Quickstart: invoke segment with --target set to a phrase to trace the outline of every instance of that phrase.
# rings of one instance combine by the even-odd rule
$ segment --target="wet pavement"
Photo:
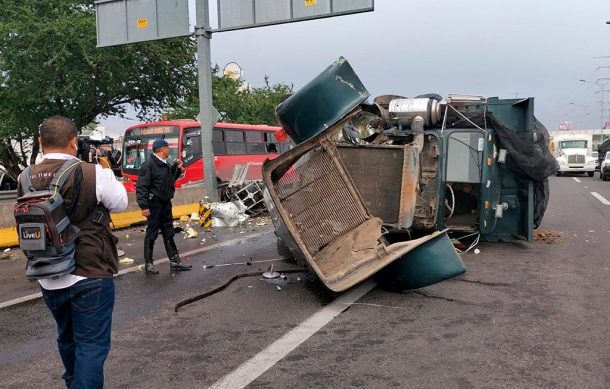
[[[314,387],[487,388],[607,388],[610,381],[610,282],[610,238],[610,206],[603,205],[591,192],[610,198],[610,183],[581,176],[578,182],[569,177],[551,178],[551,200],[542,228],[546,233],[533,244],[479,244],[480,253],[463,255],[468,272],[463,276],[429,287],[402,294],[373,289],[291,351],[247,386],[256,388]],[[167,263],[161,265],[161,274],[155,278],[136,271],[116,278],[117,296],[113,327],[113,347],[106,365],[106,383],[108,388],[204,388],[217,382],[324,307],[332,303],[337,295],[328,292],[310,274],[290,274],[287,280],[265,281],[258,276],[238,279],[225,290],[173,312],[177,302],[220,285],[236,274],[266,268],[269,262],[202,268],[209,265],[277,259],[276,240],[269,226],[250,226],[242,235],[239,230],[216,235],[219,240],[241,239],[235,244],[193,255],[187,260],[194,265],[193,271],[171,275]],[[60,362],[54,344],[54,323],[40,300],[36,300],[0,310],[0,387],[15,388],[31,387],[62,388]],[[178,242],[183,252],[203,247],[200,238]],[[134,259],[142,243],[137,234],[132,246],[123,247]],[[297,266],[278,260],[275,268],[292,269]],[[158,244],[157,257],[163,256]]]

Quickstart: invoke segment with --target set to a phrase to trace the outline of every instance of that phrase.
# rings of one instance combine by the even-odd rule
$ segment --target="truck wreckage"
[[[539,227],[548,199],[548,177],[558,171],[557,163],[548,150],[548,132],[533,115],[533,99],[502,99],[477,96],[451,95],[444,99],[437,95],[427,95],[410,98],[398,96],[380,96],[368,103],[369,94],[347,61],[342,57],[276,108],[277,119],[296,146],[273,160],[266,161],[263,168],[265,202],[271,214],[277,236],[299,263],[308,265],[327,288],[337,292],[343,291],[372,276],[391,289],[404,290],[422,287],[462,274],[465,268],[450,238],[470,238],[473,247],[478,241],[501,242],[520,240],[532,241],[533,229]]]

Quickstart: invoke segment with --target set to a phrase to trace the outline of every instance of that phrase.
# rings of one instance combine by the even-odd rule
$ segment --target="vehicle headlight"
[[[561,159],[558,159],[558,163],[561,165],[565,165],[567,164],[565,160]]]
[[[596,164],[596,161],[595,160],[591,160],[587,163],[590,165],[592,165]]]

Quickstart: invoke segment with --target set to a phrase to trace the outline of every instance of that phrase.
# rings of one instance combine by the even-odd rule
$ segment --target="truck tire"
[[[587,172],[587,173],[589,177],[593,177],[594,175],[594,171],[590,172]]]
[[[556,174],[557,177],[561,177],[562,176],[562,172],[561,171],[557,171]]]

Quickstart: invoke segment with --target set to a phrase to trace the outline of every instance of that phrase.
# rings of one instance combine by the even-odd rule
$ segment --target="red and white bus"
[[[176,183],[177,188],[189,183],[200,181],[204,179],[200,123],[193,120],[171,120],[139,124],[128,128],[125,132],[123,148],[122,174],[124,178],[124,184],[128,192],[135,192],[135,184],[138,178],[139,169],[143,162],[151,157],[153,141],[158,138],[164,138],[170,145],[170,159],[175,159],[179,156],[184,161],[185,172]],[[256,125],[225,123],[217,123],[214,128],[212,141],[215,159],[217,177],[221,181],[227,181],[231,179],[235,165],[244,165],[249,162],[261,163],[268,158],[273,158],[291,147],[288,140],[280,141],[274,136],[282,128],[263,125]],[[247,179],[261,179],[261,168],[254,166],[248,172]]]

